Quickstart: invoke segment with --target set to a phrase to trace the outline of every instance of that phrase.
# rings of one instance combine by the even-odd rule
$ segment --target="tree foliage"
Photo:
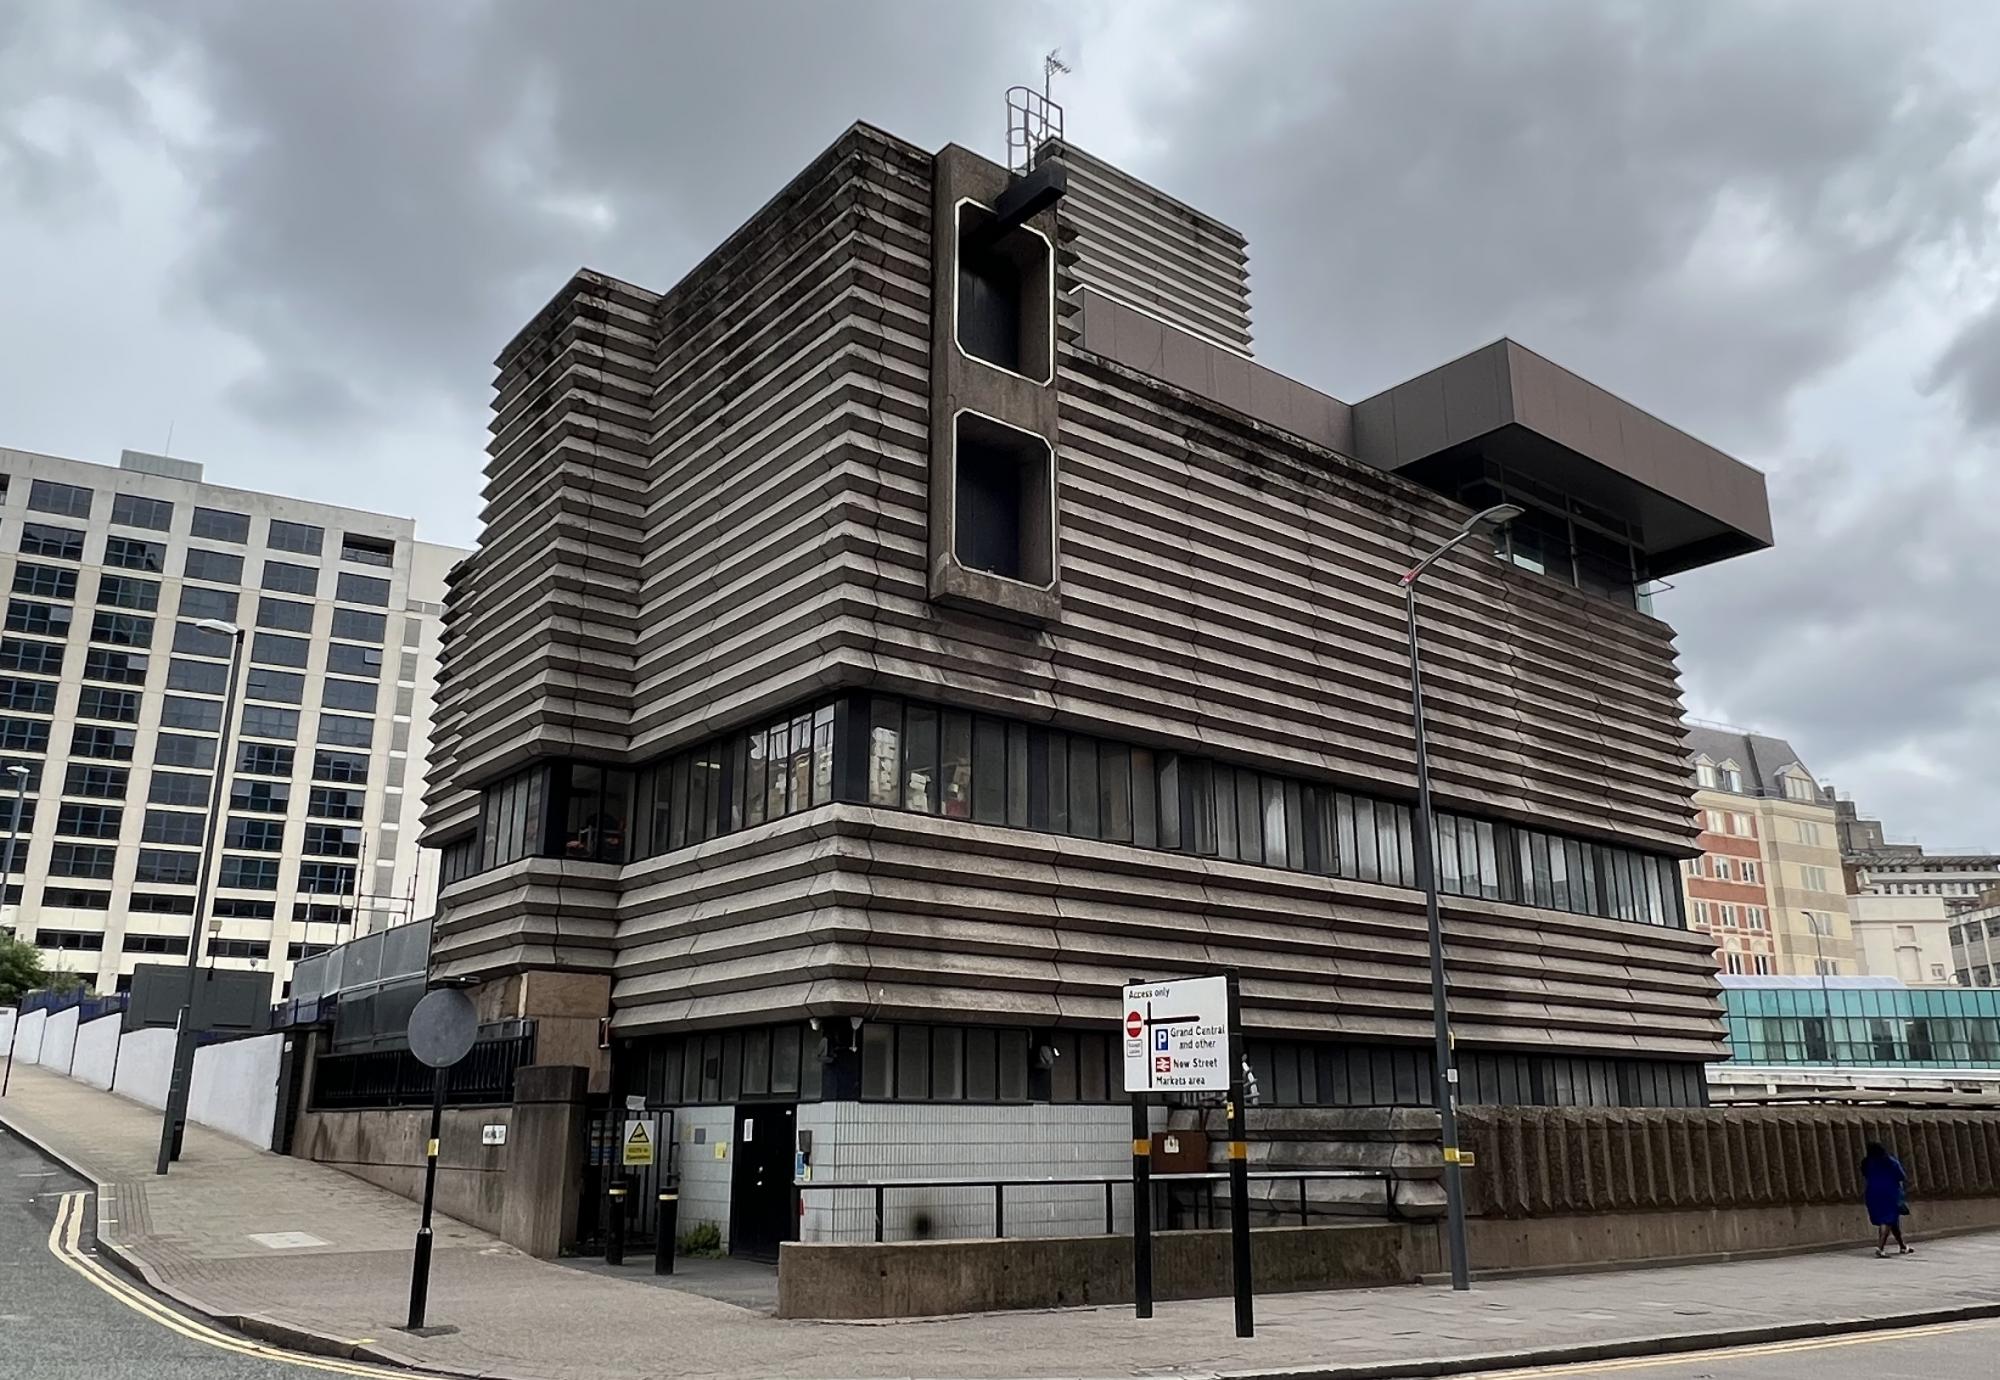
[[[0,1004],[16,1004],[25,992],[47,986],[48,975],[36,948],[8,933],[0,933]]]

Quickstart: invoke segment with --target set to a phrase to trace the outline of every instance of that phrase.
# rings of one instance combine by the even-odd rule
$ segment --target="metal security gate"
[[[624,1235],[629,1255],[650,1256],[658,1222],[659,1192],[672,1190],[680,1179],[673,1109],[628,1110],[602,1105],[589,1111],[583,1187],[579,1200],[576,1249],[579,1254],[602,1253],[608,1236],[613,1186],[627,1189],[623,1201],[625,1217]],[[652,1165],[627,1167],[622,1163],[624,1139],[629,1123],[644,1124],[653,1146]]]

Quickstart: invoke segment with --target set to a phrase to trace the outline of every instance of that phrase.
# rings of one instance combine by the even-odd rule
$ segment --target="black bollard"
[[[608,1217],[606,1239],[605,1262],[612,1266],[623,1265],[627,1187],[620,1183],[608,1189]]]
[[[674,1273],[674,1258],[676,1247],[678,1192],[663,1191],[658,1194],[658,1219],[655,1264],[655,1275],[670,1275]]]

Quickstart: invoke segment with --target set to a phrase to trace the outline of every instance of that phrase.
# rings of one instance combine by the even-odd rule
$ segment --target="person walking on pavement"
[[[1908,1212],[1906,1192],[1907,1178],[1902,1165],[1880,1142],[1869,1142],[1860,1170],[1864,1189],[1863,1197],[1870,1223],[1878,1228],[1877,1258],[1885,1258],[1888,1241],[1893,1233],[1901,1255],[1913,1253],[1903,1237],[1901,1218]]]

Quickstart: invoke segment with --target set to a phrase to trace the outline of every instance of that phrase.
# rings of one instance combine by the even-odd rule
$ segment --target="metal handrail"
[[[1104,1190],[1105,1235],[1116,1235],[1114,1189],[1133,1182],[1131,1174],[1004,1178],[966,1177],[824,1181],[793,1179],[794,1221],[800,1217],[800,1199],[809,1191],[869,1191],[873,1193],[874,1241],[884,1242],[886,1199],[887,1191],[901,1189],[993,1189],[993,1238],[1004,1238],[1006,1191],[1011,1188],[1083,1187],[1101,1186]],[[1396,1194],[1397,1175],[1387,1170],[1357,1169],[1330,1169],[1322,1170],[1251,1170],[1247,1175],[1252,1180],[1297,1182],[1300,1225],[1308,1225],[1311,1207],[1306,1186],[1308,1182],[1339,1180],[1379,1180],[1385,1185],[1384,1206],[1390,1220],[1404,1220]],[[1154,1186],[1227,1181],[1230,1175],[1224,1170],[1151,1174]]]

